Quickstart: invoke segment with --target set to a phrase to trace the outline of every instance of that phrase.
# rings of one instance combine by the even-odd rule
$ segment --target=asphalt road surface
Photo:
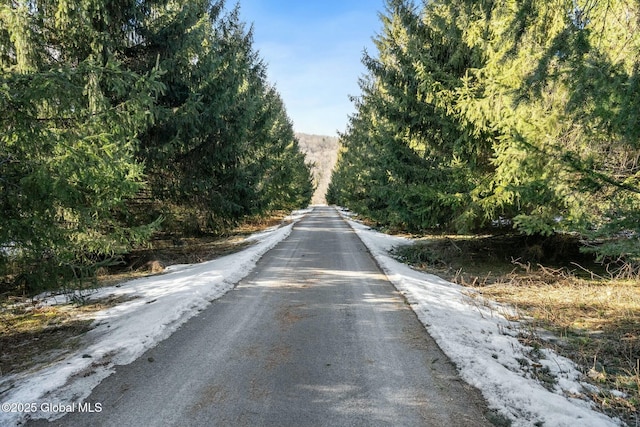
[[[251,274],[234,289],[184,325],[171,336],[130,365],[117,367],[116,372],[96,387],[87,402],[102,404],[101,413],[73,413],[51,423],[39,421],[28,425],[102,426],[488,426],[486,405],[479,392],[460,381],[455,369],[428,334],[400,295],[388,281],[357,236],[331,207],[318,208],[296,225],[290,236],[265,255]]]

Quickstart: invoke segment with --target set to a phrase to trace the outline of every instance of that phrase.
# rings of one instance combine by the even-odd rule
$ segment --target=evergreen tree
[[[640,257],[638,162],[638,48],[638,4],[622,0],[602,2],[567,0],[550,4],[530,1],[493,1],[446,0],[425,2],[419,12],[410,1],[389,0],[386,13],[380,16],[385,28],[376,41],[378,58],[364,57],[369,72],[348,131],[342,138],[343,148],[329,194],[332,201],[345,204],[388,224],[396,222],[415,229],[443,226],[459,230],[474,230],[495,222],[512,223],[516,229],[527,234],[580,233],[602,256]]]
[[[226,13],[223,2],[158,0],[106,2],[102,0],[38,1],[6,1],[0,4],[0,114],[4,131],[0,138],[0,275],[30,291],[92,276],[97,267],[149,238],[164,215],[166,230],[181,233],[218,230],[246,215],[262,214],[271,209],[287,209],[309,203],[311,189],[310,172],[300,152],[280,97],[266,82],[265,68],[252,46],[252,35],[240,20],[238,7]]]
[[[638,6],[627,2],[588,2],[564,1],[559,6],[527,2],[514,8],[507,5],[495,6],[492,10],[489,33],[473,42],[497,47],[487,51],[487,64],[476,72],[466,88],[466,98],[458,102],[462,113],[477,126],[500,130],[500,136],[494,147],[495,176],[481,201],[487,208],[507,205],[517,227],[524,232],[550,234],[557,231],[579,232],[587,238],[606,238],[611,243],[598,248],[603,255],[640,254],[637,239],[619,238],[622,231],[637,233],[638,188],[633,165],[638,153],[637,124],[631,111],[637,104],[637,86],[635,82],[639,42],[636,19],[630,18],[638,13]]]
[[[273,104],[274,95],[266,82],[266,68],[253,48],[252,30],[247,30],[240,19],[238,6],[225,14],[223,1],[210,5],[205,2],[182,2],[145,31],[145,43],[133,52],[141,65],[147,70],[157,59],[165,73],[162,79],[168,89],[157,104],[155,124],[142,137],[140,156],[146,163],[154,199],[161,200],[160,213],[174,217],[167,225],[179,229],[186,227],[192,232],[219,231],[246,215],[261,214],[271,204],[277,207],[280,194],[270,193],[273,200],[268,202],[261,199],[261,169],[254,161],[257,153],[266,152],[265,147],[272,148],[271,129],[274,114],[285,114],[283,104]],[[281,165],[288,174],[289,184],[299,177],[287,169],[296,165]],[[294,141],[292,135],[278,135],[287,138],[282,143],[286,145]],[[191,221],[175,217],[187,211]],[[267,155],[277,157],[278,151],[271,151]]]
[[[287,115],[282,99],[274,88],[265,86],[263,90],[262,110],[255,116],[253,121],[255,125],[249,137],[254,142],[246,159],[248,172],[255,196],[252,208],[253,213],[258,213],[279,210],[289,210],[306,206],[310,202],[314,188],[310,166],[306,164],[304,156],[300,150],[291,122]]]
[[[14,273],[13,280],[29,292],[70,280],[91,277],[96,266],[147,237],[154,226],[129,227],[119,219],[126,213],[123,202],[134,196],[142,186],[142,165],[135,160],[136,135],[149,124],[148,110],[154,102],[154,97],[162,88],[157,82],[157,71],[151,70],[144,75],[128,72],[112,53],[116,42],[104,29],[108,22],[128,22],[119,9],[114,16],[109,5],[97,2],[86,2],[77,4],[38,2],[8,2],[0,6],[0,38],[3,42],[0,75],[0,120],[3,130],[0,139],[0,275]]]
[[[361,81],[362,96],[358,104],[358,116],[342,139],[345,149],[338,164],[330,190],[330,199],[351,205],[349,195],[360,194],[358,199],[370,199],[371,210],[382,212],[375,217],[382,222],[415,230],[440,227],[465,229],[477,223],[477,216],[469,202],[469,194],[486,173],[489,168],[484,140],[474,133],[465,122],[451,114],[451,107],[446,101],[460,84],[460,78],[468,67],[477,65],[477,55],[460,40],[446,37],[451,31],[451,22],[438,20],[430,24],[408,1],[389,1],[386,15],[381,16],[384,25],[382,35],[375,39],[379,54],[377,59],[366,55],[364,61],[370,75]],[[335,196],[341,193],[337,188],[354,178],[341,170],[348,150],[350,158],[359,154],[355,146],[364,148],[364,144],[373,146],[367,158],[373,164],[362,165],[377,172],[368,177],[367,189],[359,192],[347,191],[345,200]],[[360,127],[371,127],[364,135]]]

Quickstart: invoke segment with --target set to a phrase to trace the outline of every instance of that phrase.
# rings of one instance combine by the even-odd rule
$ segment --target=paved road
[[[333,209],[325,207],[316,209],[295,227],[291,235],[263,257],[254,272],[234,289],[191,320],[170,337],[132,364],[121,367],[94,390],[87,402],[101,403],[103,410],[98,414],[71,414],[51,424],[70,426],[395,426],[486,426],[486,406],[479,393],[462,382],[449,362],[390,283],[385,278],[359,239]]]

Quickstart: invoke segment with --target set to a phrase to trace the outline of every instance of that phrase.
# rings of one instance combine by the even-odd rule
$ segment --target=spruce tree
[[[640,254],[638,163],[639,158],[637,113],[638,101],[638,4],[624,1],[588,2],[565,0],[551,4],[537,2],[449,0],[425,2],[419,10],[410,1],[389,1],[382,17],[383,31],[376,41],[378,57],[364,57],[368,70],[349,130],[342,136],[343,147],[329,194],[332,201],[348,205],[385,223],[420,229],[441,226],[461,231],[479,229],[494,224],[511,224],[517,232],[546,235],[562,232],[577,233],[602,256],[637,259]]]
[[[3,52],[0,73],[0,119],[4,131],[0,137],[0,209],[2,216],[0,227],[0,272],[28,292],[92,277],[96,267],[148,237],[153,225],[129,226],[121,220],[126,213],[124,202],[136,195],[143,184],[143,167],[135,158],[136,137],[149,123],[148,111],[162,87],[157,82],[157,69],[143,75],[128,71],[118,59],[115,52],[120,40],[105,28],[115,28],[134,18],[123,13],[127,8],[114,10],[111,4],[96,2],[60,3],[38,2],[9,2],[0,7],[0,30]]]
[[[145,43],[131,52],[141,69],[148,69],[157,61],[164,73],[162,80],[167,88],[154,109],[155,122],[141,137],[140,159],[144,160],[152,190],[152,207],[168,218],[164,227],[175,232],[222,232],[230,225],[247,215],[263,214],[270,205],[277,206],[280,195],[274,192],[268,194],[273,200],[264,200],[261,166],[254,161],[265,152],[267,165],[280,153],[273,151],[272,130],[275,115],[286,114],[281,103],[274,107],[273,99],[278,96],[266,81],[266,68],[254,48],[252,30],[241,21],[239,5],[226,12],[223,2],[181,2],[169,11],[162,9],[144,32]],[[298,179],[288,170],[296,165],[279,165],[292,176],[286,179]],[[287,139],[276,143],[289,144],[293,138],[292,134],[282,136]]]

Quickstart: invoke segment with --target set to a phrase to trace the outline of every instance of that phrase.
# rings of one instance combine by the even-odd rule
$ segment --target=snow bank
[[[516,337],[523,327],[504,318],[508,310],[490,301],[484,300],[472,290],[445,281],[435,276],[415,271],[390,257],[387,252],[393,247],[409,243],[409,240],[377,233],[354,221],[348,221],[398,290],[403,293],[422,322],[442,349],[457,366],[463,379],[480,390],[491,407],[512,420],[514,427],[540,425],[551,427],[569,426],[600,427],[616,426],[622,424],[595,411],[590,403],[580,398],[582,393],[581,376],[572,362],[547,350],[542,350],[532,357],[532,349],[522,345]],[[200,264],[171,266],[165,274],[132,281],[119,286],[101,289],[89,298],[124,297],[129,301],[98,313],[93,330],[87,334],[85,347],[75,355],[40,371],[2,378],[0,382],[1,403],[34,403],[69,404],[83,401],[100,382],[114,371],[114,366],[130,363],[169,335],[212,301],[223,295],[250,272],[263,254],[289,235],[293,225],[273,228],[248,238],[254,245],[238,253]],[[0,412],[0,426],[19,425],[29,414]],[[543,369],[557,380],[548,390],[535,379],[531,372]],[[38,412],[33,417],[55,418],[56,414]],[[299,211],[291,219],[295,222],[309,211]]]
[[[90,295],[89,301],[109,297],[124,297],[128,301],[98,313],[94,322],[95,328],[85,335],[87,345],[78,353],[43,370],[3,378],[0,382],[0,391],[10,389],[0,395],[2,403],[36,404],[35,408],[40,409],[41,403],[68,404],[83,401],[99,383],[113,372],[116,365],[129,364],[141,356],[144,352],[172,334],[180,326],[212,302],[226,293],[251,271],[261,256],[289,235],[295,223],[311,210],[296,211],[288,218],[292,223],[283,227],[274,227],[246,238],[256,244],[240,252],[199,264],[170,266],[165,274],[134,280],[117,286],[104,288]],[[7,426],[19,424],[29,413],[0,411],[0,425]],[[39,412],[34,413],[34,418],[55,418],[56,414]],[[55,303],[55,298],[50,298],[46,303]]]
[[[514,427],[535,425],[596,427],[617,426],[621,423],[595,411],[592,404],[582,397],[581,375],[573,362],[548,350],[536,351],[519,343],[517,336],[523,327],[516,322],[508,321],[505,317],[509,310],[491,301],[485,300],[473,290],[446,281],[436,276],[416,271],[389,256],[389,250],[395,247],[408,244],[411,240],[378,233],[357,222],[349,220],[350,224],[375,258],[390,280],[405,297],[421,321],[444,352],[457,366],[463,379],[480,390],[491,408],[512,420]],[[531,375],[536,369],[554,377],[556,381],[547,388]]]

